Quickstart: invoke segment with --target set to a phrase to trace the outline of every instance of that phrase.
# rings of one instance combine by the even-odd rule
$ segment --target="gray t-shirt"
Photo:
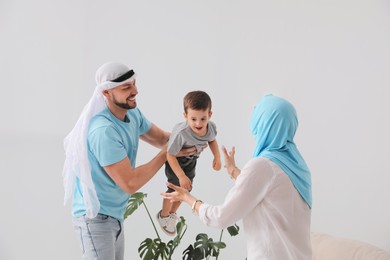
[[[175,125],[170,136],[168,144],[168,152],[173,155],[175,155],[183,148],[195,146],[197,150],[196,156],[198,156],[203,149],[208,146],[208,142],[215,140],[217,133],[216,126],[214,122],[210,121],[208,123],[208,127],[206,135],[202,136],[199,136],[194,133],[186,122],[182,122]]]

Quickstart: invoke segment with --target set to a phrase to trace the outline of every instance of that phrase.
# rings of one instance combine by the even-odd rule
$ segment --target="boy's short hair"
[[[210,97],[206,92],[202,91],[192,91],[188,93],[187,93],[184,98],[183,100],[184,110],[186,113],[189,108],[195,110],[211,110],[212,106],[212,102]]]

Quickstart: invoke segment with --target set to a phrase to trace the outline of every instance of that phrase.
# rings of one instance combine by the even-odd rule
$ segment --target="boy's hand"
[[[217,171],[219,171],[221,168],[221,162],[220,158],[214,158],[213,163],[213,169]]]
[[[179,178],[180,186],[181,187],[189,191],[192,189],[192,184],[190,180],[187,176],[183,175],[185,176]]]

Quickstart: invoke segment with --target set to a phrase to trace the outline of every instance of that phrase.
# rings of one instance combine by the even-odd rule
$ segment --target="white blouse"
[[[223,204],[218,206],[214,206],[203,203],[199,210],[199,217],[208,226],[222,229],[235,224],[238,220],[243,219],[243,226],[247,239],[247,260],[311,260],[310,226],[311,220],[311,211],[291,182],[287,174],[276,164],[267,158],[258,157],[250,160],[243,168],[234,185],[229,192]]]

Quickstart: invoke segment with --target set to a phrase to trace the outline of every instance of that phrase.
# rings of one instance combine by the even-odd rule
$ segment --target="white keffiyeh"
[[[73,195],[76,178],[78,176],[82,189],[84,202],[86,210],[86,216],[91,219],[95,217],[98,213],[100,208],[100,203],[92,180],[90,163],[88,158],[87,141],[87,132],[91,118],[104,109],[105,98],[102,91],[114,88],[127,82],[134,81],[135,77],[134,72],[124,65],[120,63],[109,62],[102,65],[96,72],[96,81],[97,85],[92,97],[84,108],[77,122],[72,130],[64,140],[65,155],[66,155],[63,171],[63,177],[65,192],[64,205]]]

